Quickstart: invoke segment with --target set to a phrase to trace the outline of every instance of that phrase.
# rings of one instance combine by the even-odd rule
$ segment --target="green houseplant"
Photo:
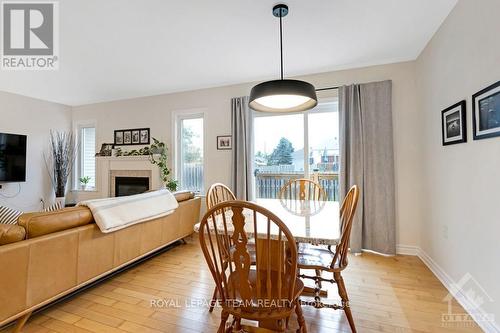
[[[91,179],[91,177],[87,176],[83,177],[80,177],[79,179],[81,186],[82,190],[84,190],[85,191],[88,184]]]
[[[178,182],[170,177],[170,170],[167,163],[168,156],[167,155],[167,149],[165,143],[160,141],[153,137],[153,142],[149,148],[149,155],[151,163],[156,165],[159,167],[161,174],[161,178],[167,189],[171,191],[176,191],[178,186]]]

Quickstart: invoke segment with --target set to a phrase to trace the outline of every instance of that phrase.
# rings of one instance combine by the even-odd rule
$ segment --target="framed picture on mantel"
[[[114,131],[114,146],[133,145],[150,145],[150,128],[138,128],[136,129],[123,129]]]

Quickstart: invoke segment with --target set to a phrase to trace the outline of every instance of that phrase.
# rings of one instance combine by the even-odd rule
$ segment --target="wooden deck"
[[[204,332],[216,332],[221,312],[217,308],[211,315],[204,303],[210,300],[214,285],[195,237],[185,245],[181,245],[67,301],[57,305],[31,318],[23,332],[30,333],[81,333],[88,332],[109,333]],[[477,326],[443,328],[441,316],[448,311],[448,305],[443,300],[447,293],[445,288],[417,257],[408,256],[382,257],[370,254],[350,257],[350,264],[344,275],[358,332],[482,332]],[[326,309],[319,310],[309,307],[303,307],[309,332],[351,332],[343,312]],[[453,307],[453,313],[466,313],[455,301]],[[291,318],[291,330],[296,326],[295,318]],[[5,333],[12,331],[8,329],[0,332]]]

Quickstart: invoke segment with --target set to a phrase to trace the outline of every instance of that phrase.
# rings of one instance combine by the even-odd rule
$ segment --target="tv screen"
[[[26,163],[27,137],[24,135],[19,135],[0,133],[0,182],[24,182],[26,179]]]

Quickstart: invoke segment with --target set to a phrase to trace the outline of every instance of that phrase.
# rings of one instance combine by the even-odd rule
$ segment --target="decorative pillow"
[[[3,206],[0,206],[0,223],[5,224],[13,224],[11,225],[17,224],[17,223],[19,216],[23,214],[23,212]]]
[[[59,201],[47,207],[42,211],[44,212],[51,212],[63,209],[62,205],[63,204]]]

